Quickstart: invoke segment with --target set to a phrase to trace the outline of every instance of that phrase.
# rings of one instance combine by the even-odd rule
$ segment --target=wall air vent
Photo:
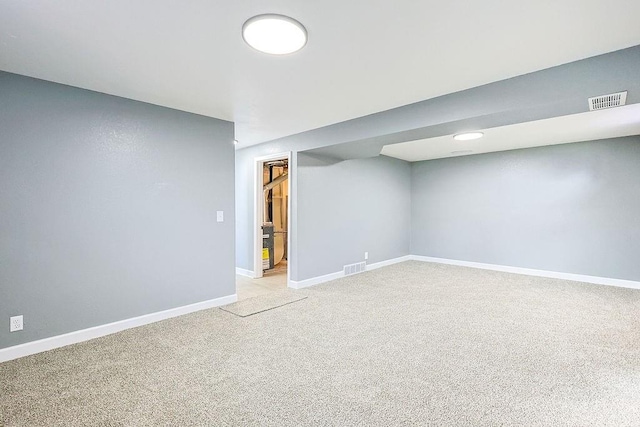
[[[344,275],[346,276],[364,272],[366,269],[366,262],[359,262],[361,263],[357,263],[344,266]]]
[[[626,103],[627,91],[611,94],[594,97],[588,99],[589,103],[589,107],[590,111],[592,111],[611,108],[625,105]]]

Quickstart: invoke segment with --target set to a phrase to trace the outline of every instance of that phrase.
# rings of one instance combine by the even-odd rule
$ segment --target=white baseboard
[[[299,281],[289,281],[289,287],[296,289],[300,289],[320,284],[341,278],[345,276],[343,271],[340,271]],[[375,269],[410,260],[412,256],[408,255],[406,256],[400,257],[375,263],[366,265],[366,271],[374,270]]]
[[[2,349],[0,349],[0,363],[26,356],[73,344],[104,336],[132,328],[156,322],[178,316],[198,311],[232,303],[237,301],[237,295],[235,294],[214,299],[136,317],[68,333],[22,344]]]
[[[289,287],[296,289],[300,289],[316,285],[338,279],[344,276],[344,271],[339,271],[341,272],[337,272],[325,275],[299,281],[289,280]]]
[[[483,263],[455,260],[415,255],[408,257],[412,260],[445,264],[506,272],[518,274],[582,282],[603,285],[613,286],[636,289],[640,289],[640,282],[621,279],[617,279],[577,274],[524,268]]]
[[[398,263],[407,261],[411,260],[411,255],[408,255],[404,256],[392,259],[366,265],[366,271],[374,270],[379,268],[384,267]]]
[[[244,269],[237,267],[236,268],[236,275],[240,275],[245,277],[254,278],[255,278],[255,275],[253,271]]]

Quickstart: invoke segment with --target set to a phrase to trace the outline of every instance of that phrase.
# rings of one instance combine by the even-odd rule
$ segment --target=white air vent
[[[347,276],[347,275],[351,275],[363,272],[366,270],[366,262],[359,262],[361,263],[357,263],[344,266],[344,275]]]
[[[611,108],[625,105],[626,103],[627,91],[622,92],[594,97],[588,99],[589,103],[589,107],[590,111],[592,111]]]

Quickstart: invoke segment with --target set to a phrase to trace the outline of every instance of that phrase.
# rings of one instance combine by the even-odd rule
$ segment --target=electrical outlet
[[[364,257],[365,260],[368,260],[369,254],[368,252],[365,252]]]
[[[10,317],[10,332],[14,332],[18,331],[23,330],[23,315],[18,315],[20,316],[16,316]]]

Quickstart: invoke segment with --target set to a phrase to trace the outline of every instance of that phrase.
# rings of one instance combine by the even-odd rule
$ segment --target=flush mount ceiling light
[[[303,48],[307,42],[307,32],[304,26],[294,19],[286,16],[274,14],[265,14],[256,16],[247,20],[243,26],[242,33],[243,39],[248,45],[261,52],[276,55],[283,55],[295,52]]]
[[[463,133],[454,135],[453,139],[460,141],[465,141],[478,139],[483,137],[484,134],[481,132],[470,132],[466,133]]]

